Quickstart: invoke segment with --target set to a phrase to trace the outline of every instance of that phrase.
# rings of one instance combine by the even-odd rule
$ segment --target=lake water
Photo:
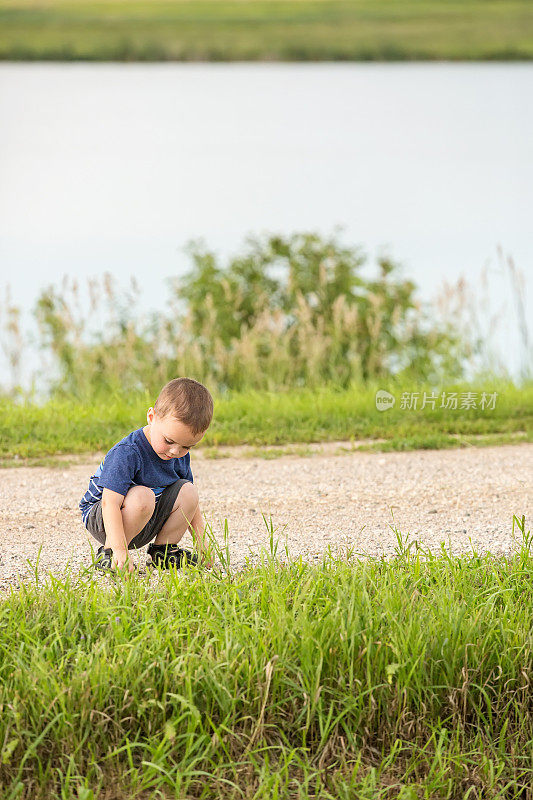
[[[8,282],[15,302],[24,310],[24,326],[31,328],[30,312],[40,288],[66,274],[81,277],[110,270],[124,284],[133,274],[141,284],[145,309],[162,308],[168,296],[165,278],[182,274],[189,264],[182,248],[189,239],[201,237],[222,256],[237,251],[247,233],[316,230],[326,234],[341,224],[343,242],[361,244],[373,259],[383,248],[404,265],[404,273],[419,283],[422,298],[430,298],[443,283],[465,275],[475,285],[488,262],[496,308],[514,317],[508,278],[498,265],[497,244],[512,256],[530,288],[532,275],[533,139],[533,64],[8,64],[0,64],[0,246],[2,298]],[[520,347],[513,320],[497,332],[497,343],[512,369],[519,363]],[[5,359],[0,368],[0,381],[7,381]]]

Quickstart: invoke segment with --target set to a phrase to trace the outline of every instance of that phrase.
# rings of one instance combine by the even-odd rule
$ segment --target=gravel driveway
[[[512,515],[525,516],[529,528],[532,510],[533,444],[395,453],[347,452],[339,455],[339,442],[321,446],[315,453],[306,457],[287,455],[273,459],[249,458],[237,449],[226,452],[227,457],[214,460],[195,452],[191,464],[201,498],[201,507],[218,540],[223,543],[224,519],[228,519],[231,560],[235,568],[244,565],[246,555],[269,547],[269,532],[261,514],[270,519],[280,539],[279,553],[287,545],[290,556],[302,555],[311,560],[331,547],[353,546],[357,552],[377,555],[394,553],[397,541],[391,524],[433,550],[438,550],[442,541],[454,553],[470,551],[470,543],[480,551],[505,552],[517,547],[512,535]],[[83,527],[77,505],[104,453],[98,453],[69,468],[18,467],[0,470],[0,523],[3,536],[0,551],[0,591],[6,591],[9,584],[17,585],[31,571],[26,559],[34,563],[41,545],[39,570],[59,572],[69,561],[71,565],[90,564],[90,542],[99,547]],[[190,548],[192,540],[187,532],[182,542]]]

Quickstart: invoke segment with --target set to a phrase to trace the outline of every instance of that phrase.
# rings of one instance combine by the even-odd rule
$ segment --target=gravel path
[[[269,547],[269,532],[262,515],[270,518],[280,542],[278,553],[287,546],[291,556],[301,555],[311,560],[331,547],[353,546],[357,552],[377,555],[394,553],[397,541],[391,524],[433,550],[438,550],[442,541],[454,553],[470,551],[470,543],[480,551],[506,552],[517,547],[512,535],[512,517],[525,515],[529,528],[532,510],[533,444],[395,453],[347,452],[339,455],[339,443],[331,443],[307,457],[287,455],[273,459],[251,458],[236,449],[227,451],[224,458],[213,460],[195,452],[192,464],[203,512],[219,542],[223,542],[224,519],[228,519],[231,559],[235,568],[244,565],[246,556]],[[68,562],[74,566],[90,563],[90,542],[98,546],[83,527],[77,505],[103,453],[98,453],[69,468],[18,467],[0,470],[0,523],[3,536],[0,551],[0,591],[6,591],[31,572],[27,559],[35,563],[40,545],[39,570],[59,572]],[[192,541],[187,533],[182,542],[190,548]]]

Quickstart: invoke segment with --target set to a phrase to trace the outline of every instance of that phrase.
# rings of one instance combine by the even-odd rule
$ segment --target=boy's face
[[[182,457],[203,438],[205,432],[194,435],[189,427],[172,416],[161,418],[156,415],[152,407],[147,412],[148,430],[144,430],[152,447],[158,456],[165,460]]]

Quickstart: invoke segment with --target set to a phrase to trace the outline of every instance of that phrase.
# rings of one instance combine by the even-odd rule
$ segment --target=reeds
[[[20,389],[21,383],[21,361],[24,350],[24,338],[20,321],[20,309],[12,303],[11,290],[8,283],[5,287],[5,297],[3,302],[0,306],[0,343],[11,377],[11,387],[14,394]]]
[[[334,238],[324,239],[312,234],[296,234],[286,239],[248,240],[248,249],[222,269],[211,253],[192,247],[193,270],[174,284],[169,311],[158,310],[142,317],[137,310],[139,289],[133,280],[130,291],[119,291],[110,273],[89,280],[85,289],[76,280],[65,277],[60,290],[52,285],[42,290],[35,308],[42,351],[53,355],[56,378],[47,367],[49,393],[88,397],[117,390],[127,393],[148,390],[152,392],[176,375],[191,375],[218,391],[249,389],[272,390],[329,384],[345,387],[351,383],[397,374],[425,379],[461,377],[463,359],[468,356],[468,345],[455,334],[451,320],[439,320],[416,300],[414,283],[398,278],[396,264],[382,259],[376,280],[363,280],[358,273],[363,260],[355,248],[342,248]],[[15,310],[8,302],[4,328],[14,380],[20,359]]]

